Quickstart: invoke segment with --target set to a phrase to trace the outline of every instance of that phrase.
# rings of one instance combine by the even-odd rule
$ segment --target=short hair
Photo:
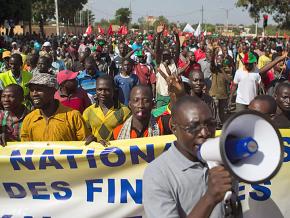
[[[7,86],[6,86],[3,91],[7,90],[8,89],[13,89],[18,97],[20,97],[24,98],[24,93],[23,89],[20,85],[16,84],[11,84]]]
[[[204,78],[204,75],[201,69],[194,69],[192,70],[191,70],[189,74],[189,78],[192,78],[194,73],[198,73],[202,75]]]
[[[189,103],[192,104],[202,104],[204,103],[199,97],[195,96],[184,96],[180,98],[176,101],[176,103],[172,106],[171,110],[172,118],[174,119],[179,112],[182,107],[184,107],[184,105]]]
[[[134,65],[134,61],[130,58],[124,58],[122,61],[122,66],[126,60],[127,62],[128,60],[129,64]]]
[[[99,77],[98,77],[96,81],[96,83],[101,80],[109,81],[111,83],[113,90],[114,88],[114,82],[112,78],[108,75],[103,75]]]
[[[280,83],[276,86],[275,93],[274,91],[275,95],[279,94],[277,93],[280,92],[281,89],[284,88],[290,88],[290,83],[288,81],[284,81]]]
[[[48,56],[40,56],[38,59],[38,63],[40,59],[42,59],[46,61],[49,65],[51,65],[53,61],[50,55]]]
[[[134,86],[131,91],[130,94],[130,98],[131,100],[132,91],[136,89],[147,89],[149,91],[150,95],[150,96],[153,100],[153,95],[152,88],[150,86],[142,84],[140,84],[135,86]]]
[[[14,53],[13,55],[12,53],[10,60],[12,58],[18,61],[22,64],[23,63],[22,56],[19,54],[18,53]]]
[[[270,108],[270,109],[269,113],[271,114],[275,114],[277,109],[277,104],[275,100],[272,96],[268,95],[259,95],[255,97],[252,101],[252,102],[255,101],[263,101],[268,103]]]

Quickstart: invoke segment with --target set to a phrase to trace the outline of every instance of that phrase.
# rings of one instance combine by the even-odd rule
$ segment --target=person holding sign
[[[145,171],[143,179],[143,200],[146,216],[152,218],[157,218],[186,217],[190,218],[215,217],[235,217],[236,210],[232,210],[232,207],[222,202],[227,191],[231,190],[232,184],[232,179],[230,173],[221,166],[210,169],[201,162],[197,155],[199,145],[204,143],[209,138],[214,138],[216,127],[216,123],[208,106],[196,96],[186,96],[179,99],[172,108],[172,118],[171,127],[173,132],[177,139],[171,146],[168,151],[164,153],[148,165]]]

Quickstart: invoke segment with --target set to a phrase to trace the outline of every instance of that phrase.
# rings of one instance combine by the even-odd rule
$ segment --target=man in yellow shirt
[[[48,74],[34,74],[32,79],[27,85],[30,91],[30,96],[36,109],[26,116],[23,122],[21,132],[21,141],[84,141],[90,134],[80,113],[80,112],[71,109],[62,105],[56,100],[53,98],[56,90],[56,80],[55,76]]]
[[[265,66],[272,61],[270,57],[271,53],[270,54],[270,49],[268,48],[265,49],[265,54],[259,57],[258,64],[258,69],[261,69]]]
[[[96,103],[88,108],[84,111],[83,116],[86,122],[88,127],[91,129],[94,136],[91,140],[99,142],[106,145],[106,141],[109,141],[113,139],[113,131],[117,126],[121,124],[127,119],[131,112],[129,108],[122,104],[113,97],[119,95],[114,95],[114,82],[109,76],[105,75],[98,78],[96,82]]]
[[[26,86],[26,85],[30,80],[32,78],[32,74],[30,72],[24,71],[21,70],[23,63],[21,55],[17,53],[16,53],[12,55],[9,61],[10,70],[7,71],[0,74],[0,90],[2,90],[7,86],[11,84],[17,84],[21,86],[23,89],[25,98],[29,93],[29,89]]]

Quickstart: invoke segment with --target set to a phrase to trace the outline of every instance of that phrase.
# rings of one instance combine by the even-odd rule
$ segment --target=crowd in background
[[[9,37],[5,35],[0,36],[0,79],[1,101],[0,119],[1,125],[1,144],[5,146],[8,141],[83,141],[87,144],[96,141],[108,146],[110,140],[124,139],[172,134],[171,125],[171,108],[180,97],[187,95],[196,96],[206,103],[212,112],[214,120],[211,124],[220,130],[230,114],[247,109],[259,111],[269,117],[278,128],[290,128],[290,86],[289,82],[290,62],[289,56],[290,46],[290,39],[267,38],[225,37],[202,36],[196,37],[181,32],[174,26],[170,34],[164,34],[165,26],[159,26],[155,33],[130,33],[126,35],[101,35],[95,34],[51,36],[40,40],[37,35]]]

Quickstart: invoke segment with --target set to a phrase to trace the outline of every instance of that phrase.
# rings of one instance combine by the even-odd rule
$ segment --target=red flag
[[[285,31],[284,34],[284,38],[287,39],[289,37]]]
[[[280,37],[279,36],[279,33],[277,31],[276,33],[276,38]]]
[[[111,23],[107,31],[107,34],[111,36],[112,34],[113,36],[113,32],[114,33],[112,28],[112,24]]]
[[[121,26],[118,31],[118,34],[121,35],[122,34],[123,26]]]
[[[98,33],[102,35],[106,32],[104,30],[99,24],[98,26]]]
[[[126,26],[124,25],[122,25],[118,31],[118,34],[123,35],[127,35],[128,34],[128,30]]]
[[[85,34],[89,35],[92,34],[92,26],[89,24],[86,30]]]
[[[123,26],[122,35],[127,35],[128,34],[128,30],[126,26]]]

